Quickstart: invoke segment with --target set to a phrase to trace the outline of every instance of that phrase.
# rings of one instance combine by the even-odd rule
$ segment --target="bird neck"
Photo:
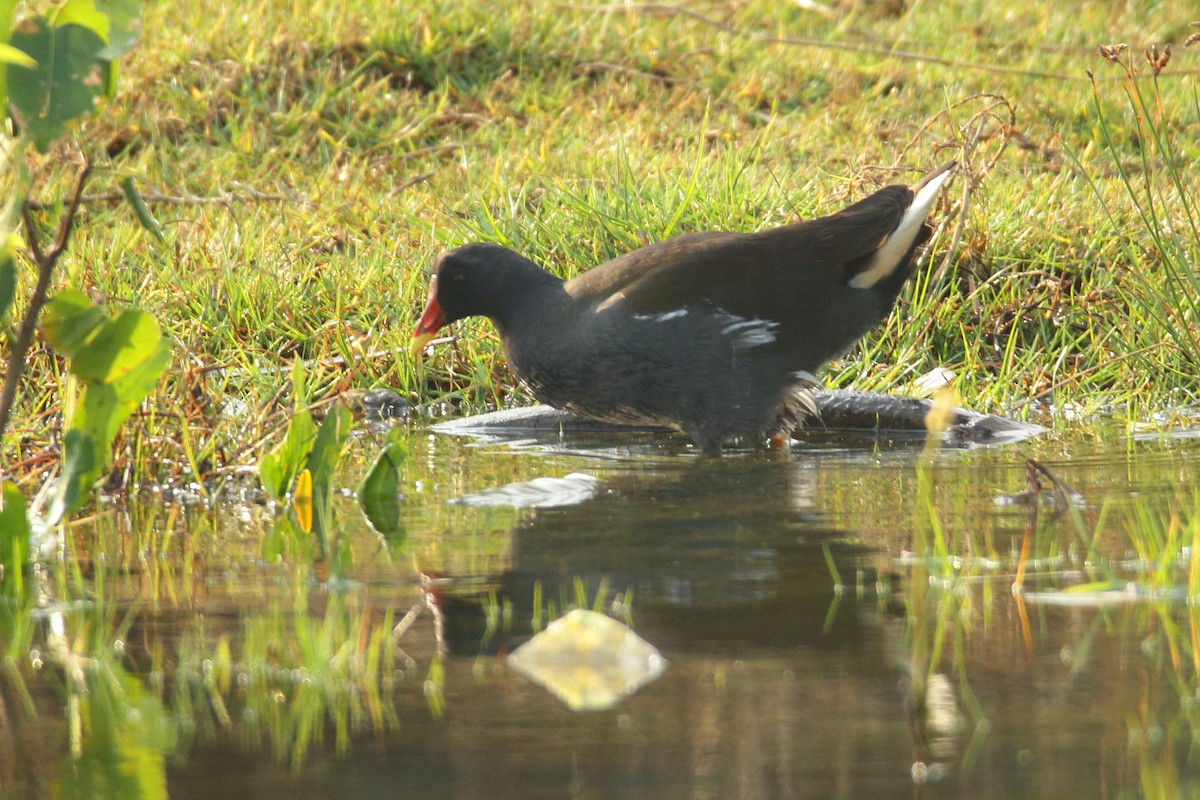
[[[504,337],[527,325],[545,326],[553,324],[553,320],[566,312],[570,298],[564,289],[564,281],[529,262],[505,287],[506,297],[503,302],[496,302],[496,312],[488,315]]]

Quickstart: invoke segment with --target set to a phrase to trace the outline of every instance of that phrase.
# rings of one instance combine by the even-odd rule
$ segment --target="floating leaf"
[[[528,481],[509,484],[480,492],[452,498],[448,502],[453,505],[478,506],[506,506],[518,508],[549,508],[579,504],[593,497],[598,489],[600,483],[594,476],[582,473],[573,473],[561,478],[542,477]]]
[[[644,685],[657,679],[666,668],[666,661],[657,650],[624,624],[594,611],[575,609],[551,624],[542,632],[508,656],[509,665],[543,686],[574,710],[601,710],[609,708]]]
[[[392,442],[380,452],[370,470],[364,478],[358,489],[358,501],[373,528],[380,533],[390,538],[400,531],[399,488],[399,468],[406,456],[406,448],[400,442]]]
[[[22,595],[24,588],[24,568],[29,558],[31,530],[27,516],[25,499],[16,485],[10,481],[5,481],[0,499],[0,568],[2,575],[0,582],[0,590],[9,595]]]
[[[74,23],[53,27],[42,16],[21,21],[13,32],[10,44],[37,62],[34,68],[13,64],[8,66],[7,87],[10,102],[39,151],[46,153],[52,142],[66,132],[67,124],[78,117],[92,112],[106,86],[104,70],[100,55],[106,42],[90,28]]]

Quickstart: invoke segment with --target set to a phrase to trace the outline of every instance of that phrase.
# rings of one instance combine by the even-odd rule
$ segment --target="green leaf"
[[[330,482],[353,424],[353,418],[348,408],[336,403],[323,421],[308,457],[306,466],[313,474],[314,494],[318,491],[318,486],[328,486]]]
[[[154,218],[137,189],[132,177],[126,177],[120,181],[120,186],[124,195],[132,207],[141,225],[153,235],[160,242],[164,241],[161,227]]]
[[[287,484],[285,478],[286,471],[283,457],[276,450],[263,454],[259,464],[259,478],[264,490],[271,499],[277,501],[281,501],[287,490]]]
[[[170,344],[164,339],[160,339],[153,351],[142,361],[109,382],[86,381],[69,430],[64,438],[64,464],[58,494],[51,505],[50,520],[52,524],[78,507],[107,464],[110,447],[125,420],[153,390],[170,360]]]
[[[332,408],[320,427],[307,460],[307,467],[312,474],[313,508],[313,530],[322,542],[331,522],[330,499],[333,475],[353,425],[353,418],[348,409],[339,404]]]
[[[109,18],[110,26],[107,46],[100,53],[102,58],[114,60],[131,51],[140,37],[142,28],[141,11],[141,4],[136,0],[98,0],[97,5]]]
[[[68,358],[68,370],[82,382],[81,396],[64,439],[64,464],[58,494],[52,503],[50,517],[52,524],[76,509],[108,463],[110,448],[124,422],[153,390],[171,358],[170,344],[162,335],[155,317],[136,309],[127,309],[112,319],[78,290],[66,289],[57,294],[44,308],[41,324],[42,335],[60,354]]]
[[[83,430],[93,437],[95,442],[105,456],[102,463],[107,463],[107,454],[120,428],[130,415],[153,390],[170,360],[171,354],[169,343],[161,337],[151,352],[141,361],[107,382],[89,381],[85,383],[82,398],[72,419],[72,428]]]
[[[141,4],[136,0],[67,0],[53,18],[53,25],[57,27],[72,23],[88,28],[98,35],[106,44],[99,54],[102,59],[112,61],[131,51],[139,38],[141,31]]]
[[[20,596],[24,590],[24,568],[29,558],[31,529],[27,515],[25,499],[16,485],[10,481],[5,481],[0,499],[0,568],[2,575],[0,582],[0,592],[10,596]]]
[[[294,526],[289,517],[283,516],[276,519],[275,524],[263,539],[262,546],[262,559],[268,563],[276,563],[283,555],[285,541],[294,530]]]
[[[114,319],[106,319],[88,340],[76,348],[71,358],[70,371],[79,378],[106,383],[111,383],[120,379],[156,352],[162,339],[157,321],[151,314],[135,309],[130,309],[123,312]]]
[[[276,448],[264,456],[260,463],[260,480],[269,497],[276,501],[280,501],[284,499],[300,469],[304,468],[306,457],[311,449],[316,430],[311,414],[305,410],[293,415],[284,441]]]
[[[132,50],[140,36],[142,25],[140,14],[141,8],[139,0],[68,0],[53,17],[54,28],[70,23],[77,24],[94,31],[106,44],[97,54],[101,61],[104,83],[104,96],[110,98],[115,95],[117,72],[116,60]]]
[[[12,29],[12,20],[17,0],[0,0],[0,38],[3,42],[4,48],[20,54],[19,58],[28,58],[31,63],[26,65],[32,68],[36,66],[36,62],[27,55],[8,44]],[[7,112],[8,108],[7,85],[7,64],[12,62],[10,58],[0,59],[0,112]]]
[[[48,522],[53,525],[80,506],[86,494],[94,484],[99,471],[94,440],[88,433],[77,429],[70,429],[64,437],[64,452],[63,471],[60,477],[57,492],[50,506]]]
[[[37,62],[28,55],[22,51],[17,49],[6,43],[0,43],[0,63],[7,64],[14,64],[19,65],[31,70],[37,68]]]
[[[406,458],[406,448],[400,442],[394,442],[381,450],[370,470],[361,482],[358,491],[358,502],[368,520],[375,530],[391,539],[393,534],[401,533],[399,497],[400,493],[399,467]]]
[[[108,15],[100,10],[94,0],[66,0],[53,16],[52,23],[55,28],[60,28],[70,24],[75,24],[89,29],[105,42],[109,42],[111,23]]]
[[[16,271],[15,262],[9,249],[4,247],[0,254],[0,328],[5,327],[9,311],[15,298],[16,282]]]
[[[44,308],[41,323],[43,338],[63,356],[70,358],[105,321],[104,311],[97,306],[83,293],[74,289],[66,289],[58,293]]]
[[[10,103],[39,151],[46,153],[52,142],[66,132],[67,124],[78,117],[92,112],[105,88],[104,76],[100,54],[105,46],[104,40],[88,27],[73,23],[52,28],[44,17],[28,18],[18,24],[11,37],[11,45],[36,61],[36,67],[30,68],[13,64],[7,67],[7,86]]]

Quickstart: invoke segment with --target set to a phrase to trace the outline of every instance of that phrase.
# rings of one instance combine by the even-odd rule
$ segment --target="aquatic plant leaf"
[[[36,62],[33,68],[15,64],[8,65],[7,88],[10,103],[38,150],[45,154],[53,141],[64,134],[70,121],[93,111],[106,85],[101,55],[106,43],[95,31],[83,25],[72,23],[52,27],[44,17],[33,17],[18,23],[9,43]]]
[[[60,292],[46,305],[41,322],[42,337],[68,360],[68,370],[84,384],[64,443],[64,470],[56,497],[51,506],[51,521],[55,522],[78,507],[87,491],[106,466],[109,450],[122,425],[145,398],[152,393],[171,358],[170,347],[153,316],[136,309],[127,309],[112,319],[79,290],[67,289]]]
[[[274,563],[282,558],[286,544],[295,541],[299,534],[294,522],[287,516],[278,516],[274,525],[264,538],[262,544],[262,556],[265,562]]]
[[[72,761],[72,770],[66,770],[55,785],[60,797],[168,798],[166,775],[166,757],[175,750],[178,739],[177,729],[158,695],[146,689],[141,680],[127,671],[113,659],[101,656],[94,659],[91,672],[98,678],[72,690],[86,695],[87,701],[78,705],[79,725],[87,733],[79,738],[79,754]]]
[[[549,690],[573,710],[603,710],[616,704],[619,700],[658,678],[666,668],[666,661],[657,650],[626,625],[597,612],[575,608],[509,655],[507,664]]]
[[[87,492],[94,483],[99,470],[95,442],[92,436],[83,430],[73,428],[65,433],[63,448],[64,454],[62,470],[54,499],[50,506],[48,522],[53,525],[80,506]]]
[[[170,360],[171,353],[168,342],[160,337],[154,350],[143,360],[109,382],[85,381],[81,399],[72,418],[71,426],[64,438],[64,464],[58,492],[51,507],[50,519],[52,523],[75,510],[81,504],[86,493],[101,474],[108,462],[108,452],[125,420],[153,390]]]
[[[514,483],[450,499],[448,504],[470,506],[505,506],[517,508],[546,508],[566,506],[582,503],[594,496],[599,486],[599,481],[594,476],[582,473],[573,473],[561,478],[544,477],[522,482]]]
[[[353,416],[346,407],[336,404],[329,412],[318,430],[307,460],[307,469],[311,472],[312,482],[313,514],[312,529],[324,542],[324,535],[331,522],[329,504],[333,477],[353,425]]]
[[[24,590],[24,567],[29,558],[30,548],[30,527],[27,515],[25,499],[18,487],[12,481],[5,481],[0,499],[0,568],[3,572],[0,582],[0,592],[10,596],[20,596]]]
[[[300,529],[306,533],[311,532],[313,527],[313,487],[312,474],[310,470],[306,469],[301,471],[297,478],[295,490],[293,494],[293,506]]]
[[[310,451],[317,431],[310,412],[300,410],[291,419],[284,441],[272,451],[264,455],[259,466],[259,476],[264,489],[273,500],[280,501],[285,497]]]
[[[406,448],[400,442],[393,442],[379,452],[371,468],[362,481],[358,490],[358,501],[369,522],[376,531],[395,542],[396,534],[401,534],[399,500],[399,468],[406,457]]]
[[[320,426],[307,460],[307,467],[313,474],[314,488],[328,484],[331,480],[352,427],[353,419],[351,414],[345,406],[338,404],[332,407]]]

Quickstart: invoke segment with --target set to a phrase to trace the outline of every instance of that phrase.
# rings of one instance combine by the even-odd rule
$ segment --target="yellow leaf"
[[[297,479],[293,503],[296,512],[298,524],[305,533],[312,533],[313,507],[312,473],[306,468],[299,475]]]

